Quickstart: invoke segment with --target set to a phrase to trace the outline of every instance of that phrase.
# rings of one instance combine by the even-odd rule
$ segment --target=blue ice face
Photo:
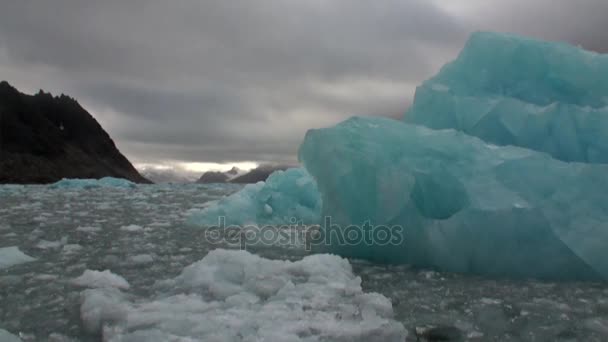
[[[436,129],[453,128],[495,144],[520,146],[548,153],[559,160],[598,163],[608,163],[608,105],[608,55],[595,54],[566,44],[545,42],[510,35],[491,33],[475,33],[470,39],[457,59],[443,67],[438,75],[425,82],[417,89],[414,103],[404,117],[405,122],[419,124]]]
[[[339,254],[385,262],[407,263],[450,271],[513,277],[536,277],[554,279],[600,279],[608,276],[605,246],[608,241],[608,204],[605,197],[608,192],[608,165],[565,163],[539,152],[515,147],[499,147],[453,130],[433,130],[388,119],[355,117],[330,128],[309,131],[300,150],[300,159],[317,183],[323,202],[322,215],[332,217],[333,229],[342,229],[353,224],[363,227],[369,221],[373,228],[381,225],[402,227],[403,237],[398,244],[357,243],[349,245],[333,239],[326,249]]]

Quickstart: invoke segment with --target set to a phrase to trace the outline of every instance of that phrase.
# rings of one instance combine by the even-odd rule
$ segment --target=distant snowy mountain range
[[[235,183],[239,184],[256,183],[260,181],[264,181],[274,172],[278,170],[285,170],[293,166],[283,165],[262,165],[249,171],[243,171],[235,167],[230,170],[225,172],[211,171],[204,173],[197,181],[197,183]]]
[[[250,170],[244,170],[234,167],[227,171],[208,171],[202,174],[181,168],[162,168],[146,166],[140,166],[138,169],[143,176],[155,183],[176,183],[180,184],[193,183],[205,184],[220,183],[230,183],[241,184],[256,183],[260,181],[265,181],[269,175],[278,170],[285,170],[294,166],[288,165],[266,164]]]
[[[179,184],[192,183],[196,181],[200,173],[182,169],[178,169],[168,168],[162,169],[150,167],[139,167],[138,169],[141,174],[148,179],[155,183],[177,183]]]

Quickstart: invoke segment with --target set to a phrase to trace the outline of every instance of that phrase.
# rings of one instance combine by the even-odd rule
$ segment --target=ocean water
[[[200,209],[240,188],[232,185],[148,185],[130,189],[101,188],[95,189],[51,189],[45,186],[0,186],[0,340],[6,332],[27,341],[145,341],[169,334],[176,341],[217,340],[261,340],[261,336],[270,336],[297,331],[296,341],[341,341],[382,339],[480,341],[608,341],[608,285],[603,283],[555,283],[532,280],[514,281],[435,272],[408,267],[374,264],[360,260],[344,260],[336,256],[312,257],[302,243],[267,244],[248,247],[248,253],[231,253],[241,247],[219,239],[210,241],[201,228],[190,227],[186,222],[193,209]],[[194,320],[183,323],[178,317],[191,317],[216,324],[216,329],[237,329],[239,333],[206,335],[212,328]],[[88,271],[110,271],[83,280]],[[272,313],[280,313],[284,321],[277,326]],[[316,318],[332,314],[326,326]],[[211,317],[227,324],[210,322]],[[215,275],[219,286],[214,290]]]

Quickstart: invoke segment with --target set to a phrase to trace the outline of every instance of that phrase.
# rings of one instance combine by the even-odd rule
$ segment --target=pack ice
[[[408,333],[402,324],[394,320],[391,302],[380,294],[362,292],[360,278],[355,276],[347,260],[331,255],[314,255],[295,262],[265,259],[244,251],[217,250],[211,252],[200,261],[185,268],[178,277],[159,283],[158,288],[163,294],[151,301],[137,300],[113,287],[90,289],[82,292],[81,316],[86,329],[92,333],[102,333],[104,341],[189,341],[193,340],[216,341],[367,341],[404,341]]]
[[[69,179],[65,178],[57,182],[50,185],[49,187],[55,189],[78,189],[109,188],[133,188],[137,186],[136,184],[132,182],[121,178],[106,177],[99,179]]]
[[[563,43],[544,42],[512,35],[480,32],[473,34],[456,60],[444,66],[438,74],[417,88],[414,103],[404,117],[405,122],[424,125],[433,129],[453,128],[495,144],[520,146],[548,153],[559,160],[598,163],[608,163],[608,77],[608,56],[586,51]]]

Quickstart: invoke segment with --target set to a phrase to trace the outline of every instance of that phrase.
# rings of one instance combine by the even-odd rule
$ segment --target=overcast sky
[[[442,65],[455,57],[470,33],[477,30],[507,31],[553,40],[562,40],[600,52],[608,52],[608,0],[379,0],[42,0],[3,0],[0,15],[0,79],[5,79],[22,91],[34,92],[39,89],[73,96],[91,112],[111,135],[123,153],[134,163],[168,164],[182,162],[232,163],[239,161],[272,162],[295,162],[297,149],[307,129],[331,125],[353,115],[379,115],[400,117],[411,103],[416,85],[435,74]]]

